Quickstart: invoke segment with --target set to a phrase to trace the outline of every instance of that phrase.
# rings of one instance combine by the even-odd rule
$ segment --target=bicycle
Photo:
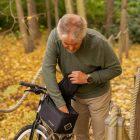
[[[39,110],[40,112],[41,105],[43,101],[47,95],[47,89],[44,87],[42,87],[38,85],[25,82],[20,82],[20,85],[25,86],[29,88],[31,88],[24,91],[24,92],[28,91],[37,95],[42,94],[42,96],[39,102],[39,103],[35,119],[33,122],[33,124],[25,126],[19,130],[19,131],[16,135],[14,139],[15,140],[71,140],[69,139],[73,138],[73,134],[72,133],[70,134],[60,134],[54,133],[52,129],[42,120],[40,115],[39,114]]]

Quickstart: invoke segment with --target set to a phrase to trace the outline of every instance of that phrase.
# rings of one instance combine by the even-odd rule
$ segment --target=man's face
[[[76,52],[80,47],[82,41],[79,41],[78,39],[77,40],[73,40],[71,35],[67,35],[67,36],[62,38],[61,40],[62,40],[63,47],[66,49],[68,52],[73,53]],[[78,41],[77,40],[78,40]]]

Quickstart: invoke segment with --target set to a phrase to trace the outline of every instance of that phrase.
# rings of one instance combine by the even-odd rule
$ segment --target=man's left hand
[[[72,73],[67,76],[70,78],[70,79],[73,85],[74,84],[86,84],[87,82],[87,78],[88,78],[87,74],[84,73],[80,71],[72,71]]]

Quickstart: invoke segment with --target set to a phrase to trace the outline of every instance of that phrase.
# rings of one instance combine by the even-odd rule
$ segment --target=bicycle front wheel
[[[34,135],[33,140],[50,140],[50,138],[46,130],[43,126],[39,125],[38,125],[34,132]],[[17,133],[17,134],[14,139],[15,140],[29,140],[30,135],[31,133],[32,125],[28,125],[24,127]]]

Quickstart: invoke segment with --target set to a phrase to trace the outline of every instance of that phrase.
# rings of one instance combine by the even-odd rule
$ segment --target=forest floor
[[[17,40],[17,38],[13,36],[6,36],[4,40],[1,39],[0,44],[0,109],[4,109],[8,108],[13,105],[22,97],[24,88],[18,86],[19,81],[24,81],[31,82],[37,71],[40,68],[45,51],[45,43],[46,45],[45,38],[41,40],[34,52],[25,55],[21,40]],[[112,89],[112,99],[121,109],[122,114],[126,120],[125,125],[129,131],[130,121],[130,115],[132,95],[134,90],[134,76],[137,71],[137,67],[140,67],[140,45],[131,45],[129,53],[129,59],[124,58],[122,65],[123,71],[122,75],[116,78],[111,81]],[[27,98],[19,108],[13,112],[6,114],[0,114],[0,140],[12,140],[15,135],[21,127],[32,122],[35,117],[36,110],[38,105],[39,96],[30,94]],[[61,78],[61,74],[57,74],[58,82]],[[118,49],[115,48],[116,54]]]

